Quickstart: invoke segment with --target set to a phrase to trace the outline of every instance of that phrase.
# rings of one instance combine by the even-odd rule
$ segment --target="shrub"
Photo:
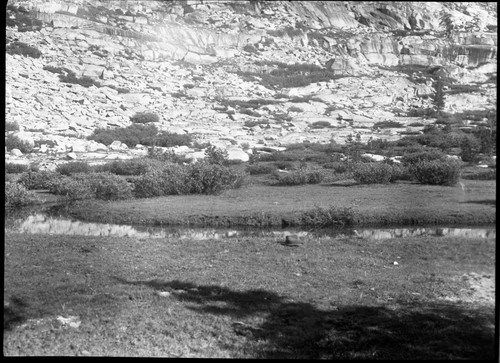
[[[60,173],[60,174],[69,176],[73,174],[80,173],[89,173],[93,171],[91,166],[86,162],[80,161],[76,161],[72,162],[68,162],[63,164],[58,165],[56,168],[56,172]]]
[[[163,131],[156,136],[154,140],[154,145],[162,147],[185,146],[190,146],[192,143],[192,139],[191,135],[187,134],[180,134]],[[146,145],[152,146],[149,144],[143,144]]]
[[[188,163],[192,160],[187,159],[185,155],[177,155],[173,150],[168,150],[164,151],[158,148],[152,147],[148,149],[148,157],[152,160],[156,160],[156,161],[173,163],[180,164]]]
[[[246,169],[247,172],[251,175],[268,174],[273,173],[276,169],[276,167],[272,165],[266,164],[255,164],[253,165],[248,165]]]
[[[305,111],[301,108],[296,106],[292,106],[288,108],[288,112],[295,112],[299,113]]]
[[[425,150],[423,151],[419,151],[406,154],[401,158],[401,162],[406,166],[414,164],[421,161],[444,160],[446,159],[446,155],[442,152],[437,150]]]
[[[25,43],[17,41],[14,41],[7,45],[6,48],[7,53],[12,55],[17,54],[34,58],[38,58],[43,54],[40,50]]]
[[[374,128],[378,128],[382,129],[387,128],[401,128],[405,126],[399,122],[390,120],[387,121],[383,121],[377,122],[373,125]]]
[[[97,81],[90,77],[86,76],[79,78],[73,73],[71,72],[66,75],[62,74],[58,76],[61,82],[73,84],[78,84],[82,86],[87,88],[91,86],[101,87],[101,84]]]
[[[496,169],[489,169],[491,170],[482,171],[465,175],[462,176],[462,179],[473,180],[496,180]]]
[[[5,207],[11,208],[24,206],[41,203],[36,194],[32,192],[27,190],[24,186],[18,183],[10,182],[5,182]]]
[[[117,160],[101,165],[95,166],[94,169],[97,172],[107,172],[118,175],[139,175],[144,174],[148,172],[162,167],[164,163],[158,160],[151,158],[133,158],[135,159],[123,160]]]
[[[165,163],[164,168],[152,170],[134,180],[134,188],[133,192],[136,198],[144,198],[168,195],[173,195],[188,194],[189,190],[188,185],[186,185],[187,174],[185,167],[177,164],[169,163]]]
[[[281,161],[277,161],[273,163],[275,167],[276,168],[284,170],[290,170],[295,169],[295,164],[291,161],[287,161],[283,160]]]
[[[414,177],[422,184],[439,185],[453,185],[457,183],[460,176],[461,163],[453,160],[444,161],[440,160],[433,160],[429,161],[423,160],[415,163],[410,166],[410,170]]]
[[[253,53],[258,54],[259,52],[259,51],[254,45],[250,44],[246,44],[243,48],[243,50],[249,53]]]
[[[392,174],[392,167],[385,163],[376,162],[372,163],[358,163],[353,166],[353,179],[362,184],[386,184],[390,182]]]
[[[17,174],[21,173],[26,172],[28,171],[29,167],[28,165],[12,163],[5,163],[5,171],[6,173]]]
[[[391,165],[392,169],[391,175],[389,181],[392,183],[398,180],[405,180],[409,181],[413,180],[413,176],[410,171],[408,167],[399,163],[394,163]]]
[[[134,187],[124,179],[119,176],[105,172],[96,172],[98,173],[86,174],[77,174],[73,176],[75,180],[88,185],[92,191],[94,198],[104,200],[114,200],[129,199],[133,197],[132,191]]]
[[[227,189],[235,189],[241,187],[244,180],[244,174],[235,171],[227,167],[217,164],[210,164],[207,162],[202,161],[187,166],[187,171],[188,179],[185,183],[189,185],[189,192],[195,194],[217,194]]]
[[[121,127],[112,129],[97,128],[87,139],[96,141],[105,145],[109,145],[114,141],[120,141],[130,147],[134,147],[138,144],[152,146],[158,133],[158,130],[155,125],[133,124],[124,128]]]
[[[289,221],[286,221],[289,226],[297,225],[304,226],[306,225],[319,227],[336,226],[348,226],[353,225],[356,221],[356,217],[355,213],[351,207],[335,207],[333,206],[329,208],[325,208],[317,207],[311,210],[303,212],[296,217]]]
[[[154,122],[158,122],[159,121],[159,117],[158,115],[154,113],[149,113],[139,112],[130,118],[131,122],[136,123],[144,124],[145,123]]]
[[[348,168],[347,164],[343,162],[331,162],[323,164],[323,168],[328,169],[332,169],[335,173],[339,173],[339,174],[347,172]]]
[[[311,124],[311,126],[312,129],[328,128],[332,127],[330,123],[331,122],[325,121],[317,121]]]
[[[9,134],[5,139],[5,146],[7,149],[9,151],[13,149],[19,149],[23,154],[29,153],[32,151],[33,147],[29,142],[23,140],[16,136],[12,134]]]
[[[19,129],[19,124],[16,122],[12,122],[6,121],[5,124],[5,131],[18,131]]]
[[[49,186],[49,191],[54,194],[62,196],[70,200],[90,199],[95,197],[95,194],[92,189],[89,183],[80,179],[80,180],[75,179],[69,176],[64,176],[61,178],[55,179]]]
[[[295,185],[312,184],[316,184],[320,183],[323,179],[324,175],[321,171],[317,170],[309,170],[304,168],[298,170],[285,173],[281,173],[277,172],[274,174],[278,185]]]
[[[53,182],[61,177],[60,173],[49,171],[30,171],[22,174],[19,179],[18,182],[30,190],[39,189],[50,189],[50,187]]]
[[[227,165],[228,161],[228,152],[225,150],[216,147],[212,145],[211,145],[205,149],[205,160],[210,164],[223,165]]]

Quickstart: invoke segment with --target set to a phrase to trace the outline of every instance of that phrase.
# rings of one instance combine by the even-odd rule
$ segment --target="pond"
[[[141,239],[152,238],[176,238],[192,240],[199,240],[250,237],[270,237],[283,238],[287,235],[293,234],[302,237],[317,237],[339,239],[347,237],[365,239],[387,239],[404,237],[427,236],[446,236],[480,238],[496,238],[496,227],[479,228],[481,227],[460,228],[436,227],[379,228],[349,228],[298,229],[294,228],[280,229],[232,228],[204,228],[182,227],[160,227],[133,225],[124,225],[104,223],[89,223],[62,216],[52,216],[42,211],[33,211],[22,215],[7,215],[5,219],[5,231],[29,234],[45,234],[118,237],[128,237]]]

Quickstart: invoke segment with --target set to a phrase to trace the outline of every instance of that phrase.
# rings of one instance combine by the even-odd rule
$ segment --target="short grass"
[[[357,185],[353,180],[319,184],[292,186],[271,186],[262,184],[268,176],[252,175],[249,183],[238,189],[224,191],[219,195],[188,195],[106,202],[93,201],[78,204],[70,208],[71,214],[76,218],[88,221],[112,223],[131,223],[155,225],[182,224],[209,226],[259,226],[258,219],[270,221],[276,225],[281,225],[282,220],[315,208],[352,208],[356,215],[356,225],[360,226],[457,225],[478,225],[493,224],[496,219],[496,180],[463,180],[455,186],[440,186],[424,185],[408,182],[401,182],[385,185]]]
[[[306,239],[299,248],[285,247],[272,238],[247,238],[219,240],[148,239],[6,234],[4,269],[4,329],[3,354],[9,356],[50,356],[54,355],[199,357],[208,358],[445,359],[494,359],[494,303],[470,300],[473,294],[465,276],[473,272],[490,279],[494,277],[495,240],[437,237],[404,238],[388,240],[326,239]],[[78,328],[63,324],[56,317],[73,318],[81,322]]]

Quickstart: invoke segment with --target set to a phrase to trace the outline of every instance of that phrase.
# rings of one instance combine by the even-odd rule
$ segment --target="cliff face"
[[[446,111],[493,108],[496,101],[497,3],[411,2],[256,1],[176,0],[170,1],[10,0],[10,5],[43,22],[41,28],[25,31],[18,26],[7,26],[7,43],[17,40],[38,47],[43,55],[37,59],[7,54],[7,117],[21,125],[23,137],[39,143],[49,139],[56,143],[56,152],[75,150],[106,150],[105,145],[96,145],[83,139],[97,127],[107,128],[130,125],[130,116],[138,112],[154,112],[160,116],[158,127],[169,131],[196,135],[196,139],[231,149],[245,144],[275,147],[302,140],[343,142],[346,135],[354,132],[362,134],[362,138],[400,138],[399,129],[376,135],[368,128],[379,120],[396,119],[406,125],[416,121],[400,117],[414,109],[430,107],[433,91],[431,73],[438,69],[445,75],[454,77],[457,84],[474,85],[476,91],[466,94],[455,92],[447,96]],[[319,70],[331,70],[338,79],[316,79],[308,84],[271,85],[268,74],[288,66],[294,77],[293,64],[303,64],[306,73]],[[101,86],[88,88],[62,83],[56,75],[46,70],[46,66],[67,68],[78,77],[86,76],[101,82]],[[269,104],[257,108],[254,114],[223,103],[240,99],[252,100],[266,98]],[[315,129],[310,126],[317,121],[327,121],[336,128]],[[20,14],[10,9],[6,15],[14,21]],[[118,88],[127,88],[130,93],[117,93]]]

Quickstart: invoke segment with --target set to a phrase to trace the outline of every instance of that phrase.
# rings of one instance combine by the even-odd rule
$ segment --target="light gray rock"
[[[15,148],[16,149],[12,149],[10,152],[11,155],[16,156],[22,156],[23,154],[20,150]]]

